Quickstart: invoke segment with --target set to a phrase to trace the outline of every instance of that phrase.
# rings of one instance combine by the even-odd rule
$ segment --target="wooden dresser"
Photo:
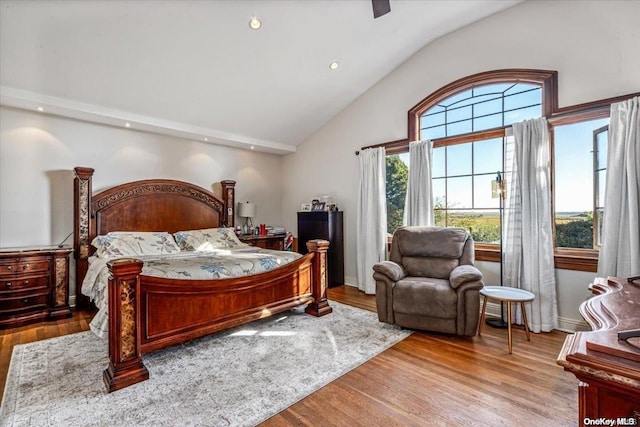
[[[270,249],[284,251],[284,245],[286,234],[280,235],[266,235],[268,236],[240,235],[239,240],[250,245],[256,246],[265,249]]]
[[[598,278],[589,286],[596,296],[584,302],[580,308],[581,314],[594,330],[586,332],[578,332],[567,337],[557,361],[565,370],[574,374],[579,381],[578,388],[579,403],[578,425],[626,425],[631,426],[640,425],[640,337],[630,338],[626,340],[617,339],[620,332],[640,329],[640,280],[631,281],[615,278]],[[610,420],[608,424],[593,424],[601,419]]]
[[[44,320],[52,320],[71,316],[69,304],[69,255],[73,249],[55,247],[32,247],[0,249],[0,329],[12,328]]]

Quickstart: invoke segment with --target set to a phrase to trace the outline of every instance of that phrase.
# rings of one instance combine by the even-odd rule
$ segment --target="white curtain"
[[[432,160],[432,142],[428,140],[424,141],[409,142],[409,172],[403,221],[404,225],[413,225],[428,226],[433,225],[434,216],[433,212],[431,160]]]
[[[373,277],[373,265],[386,259],[387,243],[386,179],[386,161],[384,148],[372,148],[361,151],[359,155],[360,169],[360,183],[357,212],[356,269],[358,288],[368,294],[375,294],[376,289]]]
[[[553,253],[552,218],[550,184],[550,152],[547,121],[542,118],[513,124],[513,138],[507,138],[505,158],[505,177],[507,185],[507,199],[505,204],[503,245],[504,255],[504,285],[525,289],[535,294],[535,299],[531,304],[526,304],[529,327],[533,332],[550,331],[557,327],[558,317]],[[516,315],[516,322],[522,323],[520,311]]]
[[[607,162],[602,245],[599,256],[598,269],[598,276],[628,277],[640,274],[640,114],[639,110],[640,98],[636,97],[629,100],[611,105]]]

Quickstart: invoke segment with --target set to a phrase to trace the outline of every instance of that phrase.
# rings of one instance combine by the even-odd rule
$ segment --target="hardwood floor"
[[[508,355],[506,330],[484,327],[482,337],[463,338],[432,333],[418,332],[266,421],[261,426],[414,426],[437,425],[511,426],[522,425],[551,426],[577,426],[577,382],[572,375],[565,372],[554,362],[567,334],[559,332],[532,334],[531,341],[527,341],[523,330],[515,328],[513,338],[513,355]],[[87,330],[92,313],[77,312],[69,319],[9,330],[0,331],[0,396],[3,392],[13,345]],[[329,299],[375,312],[375,299],[351,287],[344,286],[328,290]]]

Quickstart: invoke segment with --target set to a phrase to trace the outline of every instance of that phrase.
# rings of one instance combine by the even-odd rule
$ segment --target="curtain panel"
[[[361,151],[359,155],[359,162],[360,182],[358,198],[357,214],[356,269],[358,288],[367,294],[375,294],[376,290],[375,282],[373,278],[373,265],[386,259],[387,247],[386,177],[386,160],[384,148],[372,148]]]
[[[434,222],[432,187],[432,170],[431,166],[433,145],[430,140],[409,142],[409,174],[408,178],[403,221],[404,225],[419,226],[432,226]]]
[[[503,237],[504,263],[504,286],[518,287],[534,293],[536,299],[527,306],[529,327],[533,332],[550,331],[557,327],[558,323],[556,285],[555,281],[550,182],[550,152],[547,121],[543,117],[513,124],[513,138],[507,138],[505,158],[505,178],[507,182],[507,200],[505,204]],[[515,320],[522,324],[522,316],[518,309]]]
[[[607,162],[602,246],[599,254],[598,271],[599,276],[627,277],[640,275],[640,111],[640,97],[634,98],[611,105]]]

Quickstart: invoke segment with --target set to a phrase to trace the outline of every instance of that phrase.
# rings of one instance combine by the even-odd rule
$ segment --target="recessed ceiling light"
[[[205,136],[204,141],[208,141],[208,138],[206,137]]]
[[[125,123],[125,127],[129,128],[131,126],[130,123],[126,122],[128,123]]]
[[[256,17],[252,17],[249,22],[249,27],[254,30],[257,30],[261,28],[262,24],[260,19]]]
[[[250,150],[254,150],[255,148],[256,147],[252,145],[250,148],[252,149]]]
[[[330,63],[329,67],[331,70],[335,70],[338,69],[339,65],[339,63],[334,61],[335,62]]]
[[[36,109],[37,111],[42,112],[44,111],[44,108],[40,106],[39,105]]]

